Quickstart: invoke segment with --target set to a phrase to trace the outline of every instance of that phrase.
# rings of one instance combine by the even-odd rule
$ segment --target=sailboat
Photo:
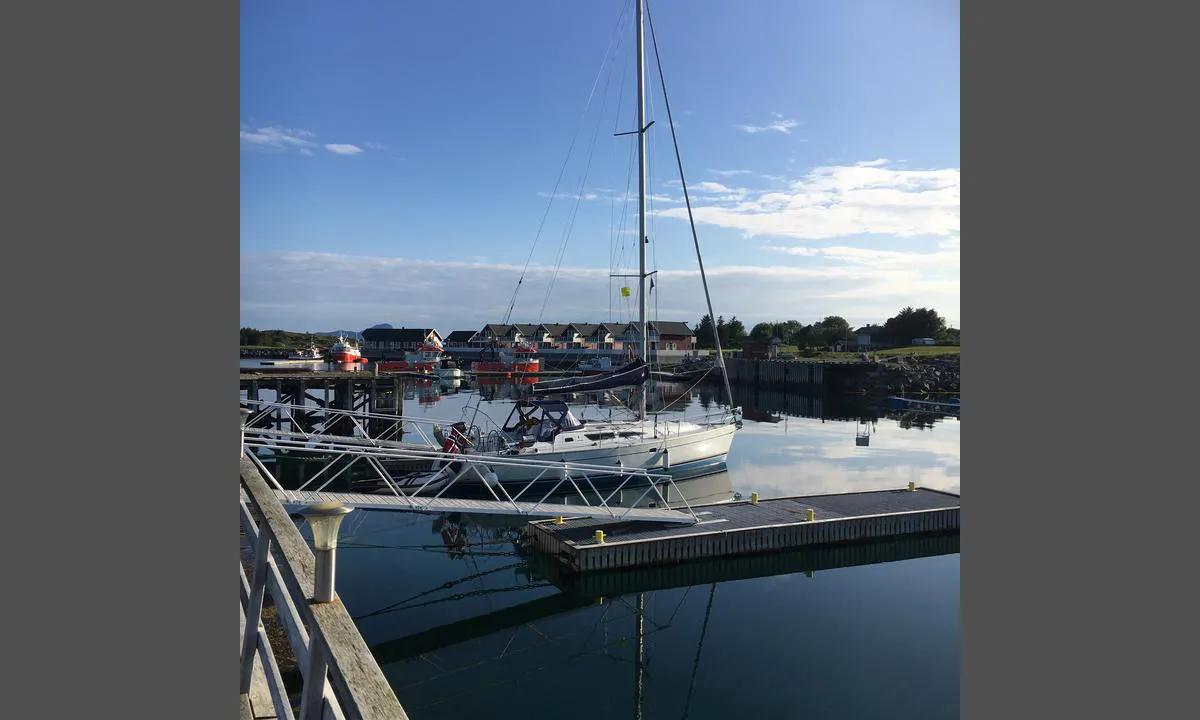
[[[639,245],[638,290],[637,357],[611,373],[592,378],[567,378],[535,384],[535,398],[519,398],[502,427],[485,432],[472,424],[465,434],[474,440],[460,449],[470,455],[609,465],[626,470],[640,468],[669,473],[676,478],[693,477],[723,471],[737,430],[742,426],[741,407],[734,407],[719,341],[716,350],[731,409],[699,419],[665,418],[647,414],[646,385],[650,360],[647,309],[647,281],[654,273],[647,273],[647,167],[646,134],[652,124],[645,119],[645,55],[643,26],[644,0],[635,0],[637,111],[638,130],[622,134],[638,135],[638,219]],[[633,387],[637,410],[633,419],[578,419],[564,400],[536,397],[539,393],[569,393],[612,389],[618,387]],[[546,476],[545,466],[495,465],[491,481],[506,484],[526,483],[534,479],[553,484],[559,478]],[[664,85],[664,100],[689,219],[691,211]],[[694,222],[690,223],[709,315],[714,317]],[[422,483],[428,476],[410,479]],[[445,462],[443,469],[456,464]],[[653,21],[649,22],[653,41]]]

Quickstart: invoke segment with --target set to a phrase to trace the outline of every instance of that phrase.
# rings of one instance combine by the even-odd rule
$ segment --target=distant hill
[[[313,335],[333,337],[347,337],[361,340],[362,336],[361,332],[348,330],[334,330],[336,331],[320,332],[314,332]]]
[[[368,329],[394,329],[394,327],[388,323],[381,323],[372,326]]]

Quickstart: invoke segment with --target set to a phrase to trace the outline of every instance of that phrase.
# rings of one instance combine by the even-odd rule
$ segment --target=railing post
[[[315,565],[314,570],[314,603],[328,603],[334,599],[335,558],[338,530],[344,517],[352,509],[335,502],[324,502],[310,505],[300,511],[312,529]],[[323,715],[325,687],[329,661],[328,647],[320,632],[314,628],[310,636],[308,668],[304,678],[300,716],[300,720],[316,720]]]
[[[313,632],[310,637],[308,666],[304,681],[299,720],[318,720],[322,717],[324,710],[324,693],[329,661],[329,649],[320,632]]]
[[[250,411],[245,408],[239,408],[240,412],[241,442],[241,447],[239,455],[240,456],[244,455],[244,443],[245,429],[250,413]]]
[[[262,522],[260,526],[250,593],[247,601],[245,633],[242,640],[240,675],[240,694],[249,694],[254,657],[257,653],[258,633],[267,577],[267,563],[272,542],[272,534],[268,523]]]

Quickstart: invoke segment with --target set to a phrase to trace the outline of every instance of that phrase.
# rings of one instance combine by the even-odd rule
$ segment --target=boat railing
[[[669,415],[654,414],[656,431],[660,430],[668,435],[680,433],[682,424],[687,423],[706,426],[734,424],[741,428],[743,418],[741,406],[733,408],[724,408],[720,410],[706,413],[701,415]]]
[[[349,410],[317,405],[308,405],[271,401],[243,399],[239,402],[257,409],[246,422],[250,428],[269,420],[277,422],[287,420],[302,434],[313,434],[303,430],[303,424],[298,422],[295,413],[318,414],[324,416],[319,420],[309,420],[310,425],[332,426],[334,419],[343,418],[350,424],[351,437],[373,442],[393,442],[407,435],[415,435],[423,445],[440,446],[437,436],[439,427],[448,423],[444,421],[424,416],[410,416],[364,410]],[[491,419],[484,417],[481,432],[486,433]]]

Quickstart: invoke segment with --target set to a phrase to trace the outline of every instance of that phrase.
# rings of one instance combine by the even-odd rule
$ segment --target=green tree
[[[779,338],[783,343],[792,345],[796,344],[796,334],[803,328],[803,324],[796,320],[787,320],[789,321],[777,324],[775,328],[774,336]]]
[[[774,336],[776,325],[768,322],[761,322],[753,326],[749,334],[750,339],[758,341],[766,340]]]
[[[706,313],[701,319],[693,331],[695,335],[696,348],[711,348],[715,347],[715,335],[713,323],[711,316]]]
[[[947,330],[945,319],[937,314],[935,310],[924,308],[915,309],[910,306],[903,309],[895,316],[886,321],[883,328],[883,334],[886,342],[896,346],[908,345],[915,338],[929,337],[939,341],[944,338]]]
[[[815,325],[802,326],[793,333],[789,344],[793,344],[801,348],[816,346],[823,344],[819,326]]]
[[[842,316],[827,316],[817,324],[820,329],[821,344],[826,345],[832,345],[841,340],[851,337],[851,330],[848,322]]]
[[[747,335],[743,323],[734,316],[727,322],[722,322],[719,317],[719,330],[723,348],[728,347],[739,347]]]

